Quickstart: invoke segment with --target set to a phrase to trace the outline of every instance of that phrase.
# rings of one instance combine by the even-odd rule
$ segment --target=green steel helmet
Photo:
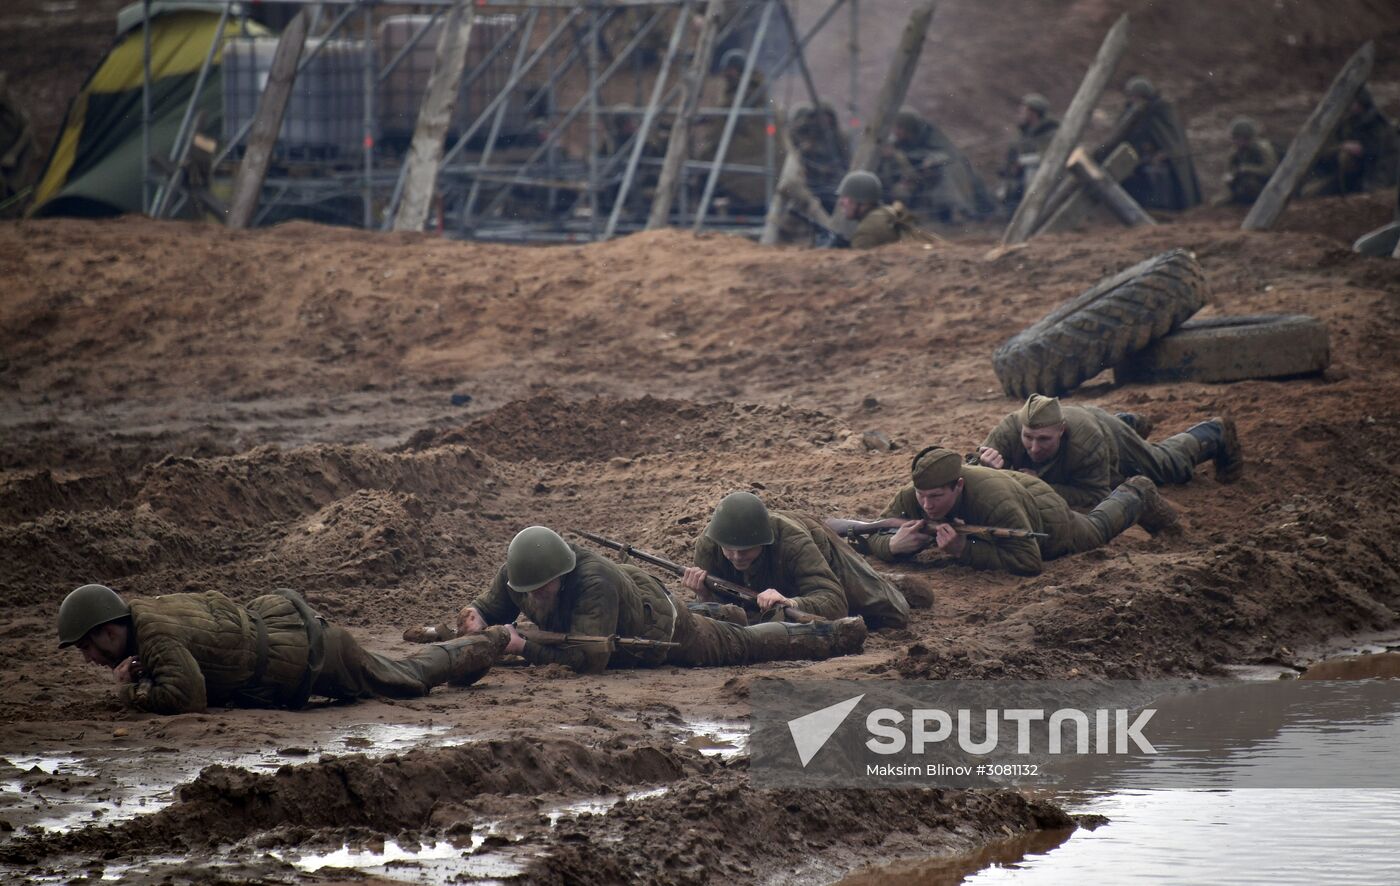
[[[58,631],[61,648],[70,646],[80,641],[94,628],[130,615],[129,607],[116,592],[104,585],[89,584],[78,588],[68,594],[61,604],[58,616]]]
[[[726,70],[732,67],[742,70],[747,61],[747,55],[743,50],[735,48],[725,52],[721,58],[720,71]]]
[[[788,118],[793,125],[799,125],[807,119],[813,116],[815,109],[811,103],[805,102],[799,102],[792,105],[788,113]]]
[[[528,593],[573,570],[576,564],[576,554],[563,538],[552,530],[542,526],[531,526],[519,532],[512,540],[508,548],[506,568],[508,586],[517,592]]]
[[[1258,134],[1258,126],[1256,122],[1250,118],[1246,117],[1237,117],[1230,123],[1229,130],[1231,138],[1236,139],[1254,139]]]
[[[1129,79],[1125,85],[1124,92],[1131,97],[1141,99],[1150,99],[1157,95],[1156,88],[1148,78],[1138,75]]]
[[[906,107],[900,110],[895,116],[894,125],[903,128],[911,133],[916,133],[927,123],[919,112],[911,108]]]
[[[743,549],[772,544],[774,537],[767,508],[757,496],[748,492],[735,492],[725,497],[718,506],[705,532],[706,537],[725,548]]]
[[[858,203],[879,204],[882,199],[882,184],[878,176],[868,171],[857,170],[849,173],[842,179],[837,192],[838,197],[849,197]]]
[[[1023,96],[1021,102],[1022,105],[1035,111],[1043,116],[1049,113],[1050,107],[1049,101],[1044,95],[1032,92]]]

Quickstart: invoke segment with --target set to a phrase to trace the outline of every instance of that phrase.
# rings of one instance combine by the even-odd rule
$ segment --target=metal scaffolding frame
[[[647,207],[629,202],[662,164],[646,148],[656,148],[661,127],[676,123],[685,86],[677,72],[693,61],[692,20],[709,0],[471,0],[478,14],[515,13],[511,29],[462,75],[460,90],[470,90],[491,66],[509,64],[509,77],[444,147],[436,181],[437,223],[445,235],[522,242],[599,240],[645,227]],[[778,180],[781,123],[774,99],[745,101],[760,70],[765,93],[794,67],[807,101],[819,103],[818,86],[806,62],[807,47],[843,6],[849,11],[851,83],[856,83],[858,0],[816,0],[822,11],[800,34],[791,0],[730,1],[713,40],[716,47],[746,34],[747,59],[731,103],[721,108],[693,102],[691,119],[720,127],[712,155],[702,160],[689,145],[669,221],[671,225],[758,233]],[[275,163],[263,185],[255,224],[291,217],[315,217],[315,207],[338,207],[335,221],[388,229],[404,186],[407,154],[381,142],[375,96],[457,0],[279,0],[287,6],[323,9],[324,26],[317,28],[295,67],[298,78],[312,68],[326,46],[357,31],[363,49],[360,76],[363,140],[357,156]],[[244,39],[248,6],[235,0],[207,0],[220,19],[168,157],[150,156],[150,21],[144,22],[143,207],[156,218],[178,215],[193,198],[207,207],[210,194],[195,196],[187,186],[186,163],[201,122],[195,107],[232,20],[242,22],[229,40]],[[427,17],[387,63],[376,55],[376,21],[410,11]],[[743,212],[720,211],[725,181],[761,176],[764,201]],[[251,116],[222,141],[210,162],[216,182],[229,177],[253,122]],[[509,106],[533,122],[534,144],[508,143],[502,131]],[[602,98],[609,83],[630,78],[631,106],[604,111]],[[729,157],[740,128],[752,136],[762,132],[762,157]],[[667,34],[664,52],[644,65],[641,48],[652,35]],[[777,61],[763,57],[772,33],[787,37]],[[635,129],[623,135],[619,117],[641,118]],[[612,35],[622,46],[607,46],[605,30],[628,15]],[[602,130],[605,114],[613,123],[606,146]],[[353,219],[344,207],[359,203]]]

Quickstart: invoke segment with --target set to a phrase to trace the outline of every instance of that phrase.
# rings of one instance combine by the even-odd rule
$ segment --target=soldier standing
[[[488,591],[460,610],[457,630],[467,636],[494,629],[488,625],[505,625],[510,637],[503,651],[520,655],[534,664],[558,663],[582,673],[599,673],[607,668],[670,665],[697,667],[735,665],[777,660],[820,659],[860,651],[868,631],[859,617],[812,624],[772,623],[748,627],[697,615],[675,601],[659,579],[633,564],[617,564],[585,549],[571,545],[551,529],[537,525],[520,531],[509,545],[506,562]],[[526,640],[512,625],[522,612],[544,630],[598,637],[618,636],[678,644],[637,649],[588,642],[567,646],[546,646]]]
[[[212,705],[301,708],[312,695],[342,700],[380,696],[408,698],[426,695],[432,687],[449,681],[465,685],[482,677],[498,659],[510,636],[504,631],[435,644],[406,659],[395,660],[363,650],[347,631],[322,619],[293,591],[282,589],[240,606],[218,592],[171,594],[127,602],[106,586],[91,584],[72,591],[61,604],[58,619],[60,647],[76,646],[88,661],[111,668],[121,687],[122,702],[135,709],[160,714],[199,712]]]
[[[985,466],[1027,472],[1049,483],[1072,507],[1091,508],[1127,477],[1144,476],[1157,485],[1184,484],[1193,478],[1196,465],[1212,459],[1215,464],[1217,481],[1231,483],[1243,476],[1243,458],[1233,418],[1217,417],[1198,424],[1159,443],[1150,443],[1139,433],[1142,419],[1131,414],[1113,415],[1094,406],[1062,406],[1058,399],[1032,394],[1021,409],[1007,415],[988,436],[979,450],[979,462]]]
[[[1150,480],[1136,476],[1116,488],[1088,514],[1076,513],[1048,484],[1028,474],[967,465],[956,452],[933,446],[920,452],[912,463],[912,483],[899,491],[881,515],[908,521],[891,536],[874,536],[869,539],[870,552],[884,561],[901,562],[934,545],[956,561],[978,569],[998,569],[1021,575],[1038,575],[1043,569],[1043,561],[1100,547],[1151,513],[1162,515],[1169,513]],[[958,523],[1046,533],[1045,539],[988,539],[959,534],[954,526]],[[1159,526],[1142,523],[1150,532]]]

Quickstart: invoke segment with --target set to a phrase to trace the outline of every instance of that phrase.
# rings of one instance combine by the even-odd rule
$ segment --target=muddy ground
[[[661,232],[585,248],[516,249],[295,225],[235,235],[210,227],[142,221],[14,223],[0,229],[0,427],[0,721],[2,862],[11,875],[64,880],[96,868],[132,879],[312,878],[290,864],[299,852],[422,840],[453,856],[398,872],[567,881],[598,879],[827,881],[875,859],[971,851],[994,837],[1072,825],[1058,809],[1009,793],[783,795],[749,788],[741,726],[752,681],[796,674],[860,679],[1219,675],[1226,664],[1297,663],[1336,637],[1396,627],[1399,409],[1400,276],[1392,263],[1349,253],[1349,239],[1387,217],[1380,196],[1295,205],[1275,234],[1240,234],[1238,213],[1207,209],[1154,229],[1051,237],[991,258],[987,241],[853,253],[768,250],[732,238]],[[1184,515],[1184,536],[1151,538],[1135,528],[1104,550],[1052,563],[1035,579],[982,574],[932,561],[914,570],[938,600],[906,630],[873,635],[863,654],[819,664],[575,676],[557,669],[501,668],[477,685],[406,702],[319,706],[302,713],[224,710],[162,718],[123,714],[104,673],[54,649],[53,615],[68,589],[99,580],[132,595],[215,589],[241,599],[287,585],[380,650],[403,651],[402,627],[444,618],[486,586],[514,532],[530,523],[593,528],[684,560],[716,499],[734,488],[756,489],[771,503],[847,515],[874,515],[906,476],[911,453],[933,441],[968,450],[1009,409],[989,363],[997,343],[1107,273],[1178,245],[1196,251],[1213,288],[1206,314],[1307,312],[1329,323],[1334,363],[1321,378],[1229,384],[1116,385],[1108,371],[1070,399],[1148,414],[1164,435],[1224,411],[1237,417],[1249,458],[1246,479],[1225,487],[1204,466],[1192,484],[1165,493]],[[867,430],[887,433],[897,448],[875,452],[861,442]]]

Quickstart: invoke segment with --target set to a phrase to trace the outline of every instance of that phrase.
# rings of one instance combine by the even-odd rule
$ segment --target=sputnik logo
[[[829,740],[863,698],[863,694],[788,721],[788,726],[801,763],[804,768]]]

